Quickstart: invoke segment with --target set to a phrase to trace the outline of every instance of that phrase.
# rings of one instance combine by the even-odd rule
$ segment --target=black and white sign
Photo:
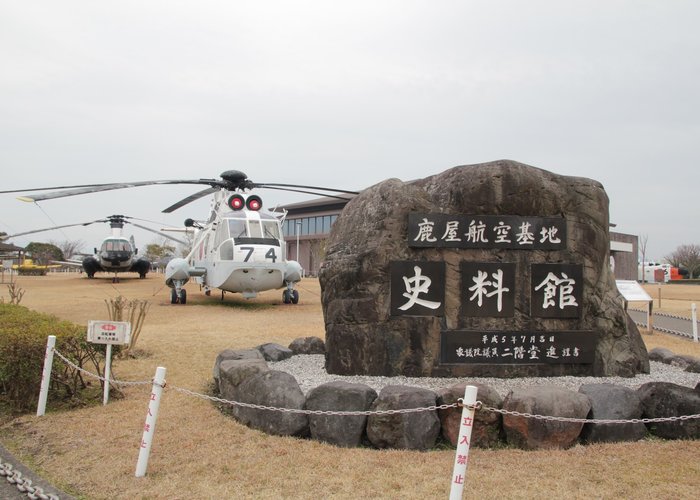
[[[390,263],[391,295],[391,316],[405,315],[422,316],[440,316],[444,315],[445,289],[445,262],[405,261],[394,261]]]
[[[461,266],[462,308],[462,316],[489,317],[512,317],[514,313],[514,308],[516,289],[516,265],[512,263],[498,263],[462,262]]]
[[[545,318],[577,318],[581,316],[583,289],[583,279],[582,266],[573,264],[531,264],[531,316]]]
[[[441,364],[593,364],[598,335],[593,331],[526,332],[490,332],[459,330],[441,331]]]
[[[502,216],[492,215],[462,215],[411,213],[408,217],[408,227],[407,238],[409,247],[455,248],[466,249],[482,248],[536,250],[560,250],[566,248],[567,229],[566,220],[561,217],[527,217],[506,215]]]

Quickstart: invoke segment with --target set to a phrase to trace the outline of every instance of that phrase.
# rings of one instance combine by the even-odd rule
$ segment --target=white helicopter
[[[313,186],[286,184],[254,183],[243,172],[231,170],[221,173],[221,179],[170,180],[55,187],[2,191],[0,193],[10,193],[62,189],[49,193],[20,196],[21,201],[39,202],[44,200],[103,191],[156,184],[201,184],[210,186],[165,209],[163,213],[169,213],[197,199],[213,194],[208,219],[200,221],[189,219],[185,220],[185,230],[193,232],[194,241],[191,252],[185,257],[172,259],[166,267],[165,282],[171,289],[171,304],[186,304],[187,296],[184,286],[192,277],[208,296],[214,288],[222,290],[222,300],[225,292],[239,292],[246,298],[255,298],[258,292],[284,288],[282,298],[284,303],[297,304],[300,296],[293,286],[301,279],[302,269],[298,262],[287,259],[282,227],[286,213],[264,211],[262,199],[257,195],[244,192],[256,188],[276,189],[344,199],[348,198],[317,192],[319,191],[353,195],[358,192]]]
[[[100,249],[94,248],[94,255],[88,256],[80,261],[75,260],[59,261],[54,261],[55,263],[73,266],[82,266],[88,278],[93,279],[96,272],[103,272],[114,273],[112,280],[115,284],[119,281],[118,273],[129,272],[137,272],[140,278],[145,278],[151,267],[151,262],[144,257],[137,257],[138,251],[132,238],[127,238],[121,234],[124,224],[131,224],[142,229],[161,235],[184,245],[189,245],[186,241],[178,239],[134,222],[128,219],[141,220],[148,222],[153,222],[122,215],[113,215],[105,218],[87,222],[63,225],[28,231],[11,235],[3,236],[4,239],[75,226],[86,226],[96,223],[109,223],[111,230],[111,234],[101,242]]]

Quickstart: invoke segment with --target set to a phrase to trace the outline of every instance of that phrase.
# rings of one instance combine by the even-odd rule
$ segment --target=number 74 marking
[[[253,253],[255,249],[254,247],[247,247],[241,246],[240,249],[248,252],[247,253],[244,259],[244,262],[248,262]],[[277,257],[274,248],[270,248],[268,252],[265,254],[265,258],[271,259],[274,264]]]

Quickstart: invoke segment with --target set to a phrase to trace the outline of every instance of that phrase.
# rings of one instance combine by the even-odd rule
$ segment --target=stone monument
[[[608,198],[601,183],[589,179],[559,175],[507,159],[483,164],[454,167],[437,175],[411,182],[389,179],[369,188],[349,202],[332,228],[320,277],[326,334],[326,368],[329,373],[346,375],[421,376],[631,376],[649,371],[648,355],[638,330],[625,311],[609,265],[609,227]]]

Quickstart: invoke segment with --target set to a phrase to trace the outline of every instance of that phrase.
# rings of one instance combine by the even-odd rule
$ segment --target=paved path
[[[0,466],[4,470],[8,470],[8,464],[12,466],[11,471],[17,471],[22,474],[19,478],[21,484],[27,484],[23,481],[30,480],[32,487],[40,487],[43,491],[44,495],[53,495],[49,498],[58,498],[62,500],[75,500],[75,498],[59,490],[37,476],[12,455],[5,447],[0,444]],[[28,494],[19,490],[15,484],[9,482],[5,476],[0,476],[0,499],[15,500],[25,499],[29,498]]]
[[[660,313],[653,313],[652,325],[654,329],[665,332],[693,339],[693,335],[692,320],[687,318]],[[637,325],[647,327],[647,313],[644,311],[631,309],[627,311]],[[696,322],[698,326],[698,332],[700,332],[700,322]]]

